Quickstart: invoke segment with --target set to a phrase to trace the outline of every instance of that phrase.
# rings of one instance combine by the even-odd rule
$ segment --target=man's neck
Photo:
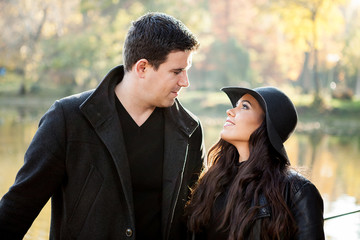
[[[115,87],[115,93],[121,103],[132,118],[139,127],[147,120],[154,110],[156,106],[149,106],[146,102],[141,99],[142,95],[138,89],[137,79],[133,76],[131,72],[127,72],[129,73],[125,73],[123,80]]]

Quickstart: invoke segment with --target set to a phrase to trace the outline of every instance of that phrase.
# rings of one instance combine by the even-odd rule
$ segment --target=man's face
[[[146,85],[145,87],[146,91],[143,97],[147,103],[154,107],[168,107],[173,105],[175,99],[178,95],[182,87],[189,87],[189,80],[187,74],[188,69],[191,67],[192,59],[192,52],[188,51],[175,51],[168,54],[166,61],[159,66],[158,70],[155,70],[152,66],[148,66],[146,70]]]

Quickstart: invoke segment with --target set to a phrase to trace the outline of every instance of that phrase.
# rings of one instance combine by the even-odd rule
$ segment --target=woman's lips
[[[235,123],[228,119],[227,119],[224,125],[224,127],[227,126],[231,126],[235,125]]]

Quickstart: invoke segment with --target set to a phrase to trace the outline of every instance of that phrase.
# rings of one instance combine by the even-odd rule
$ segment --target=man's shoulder
[[[59,99],[58,102],[62,105],[66,107],[71,107],[80,106],[85,100],[89,98],[89,97],[94,91],[94,89],[90,90],[75,94]]]

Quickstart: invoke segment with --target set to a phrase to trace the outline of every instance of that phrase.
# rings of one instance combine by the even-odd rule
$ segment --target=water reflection
[[[17,172],[23,163],[23,158],[25,151],[30,143],[31,140],[35,133],[40,116],[47,110],[45,108],[36,109],[22,107],[18,107],[13,109],[9,108],[8,109],[0,108],[0,195],[2,196],[6,193],[8,189],[13,183]],[[50,202],[43,209],[30,229],[24,239],[36,239],[41,240],[49,239],[50,217]]]
[[[319,126],[309,133],[299,131],[285,144],[293,166],[302,171],[318,188],[324,200],[325,206],[325,217],[359,209],[360,191],[360,177],[357,173],[360,168],[360,136],[348,134],[344,136],[342,134],[334,135],[326,134]],[[23,162],[23,155],[37,129],[37,125],[41,115],[45,112],[46,108],[35,109],[31,108],[20,108],[10,109],[0,108],[0,196],[4,194],[12,184],[16,174]],[[328,240],[351,239],[360,239],[360,213],[355,214],[326,221],[325,226],[326,235]],[[24,239],[48,239],[50,220],[50,204],[48,203],[37,218]],[[200,117],[204,125],[206,145],[207,149],[217,141],[224,119]]]

